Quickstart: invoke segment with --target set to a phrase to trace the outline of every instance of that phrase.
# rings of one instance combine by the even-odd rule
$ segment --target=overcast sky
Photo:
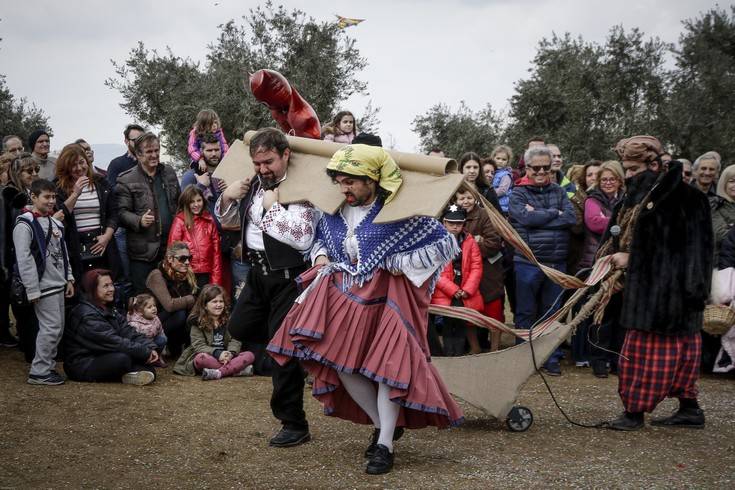
[[[611,26],[621,23],[627,29],[639,27],[646,33],[674,43],[682,30],[681,20],[694,17],[714,6],[713,2],[690,0],[597,1],[593,0],[524,0],[404,1],[400,0],[342,1],[283,1],[288,8],[299,8],[318,20],[332,21],[335,14],[367,20],[347,31],[370,64],[358,77],[367,82],[373,104],[380,107],[380,134],[387,143],[392,136],[399,150],[415,151],[419,140],[411,130],[411,120],[439,101],[456,108],[462,99],[475,110],[489,102],[497,109],[506,109],[516,81],[526,77],[539,39],[567,31],[591,41],[603,42]],[[57,149],[80,136],[95,144],[122,142],[122,128],[131,120],[119,106],[121,97],[102,83],[113,74],[111,59],[122,61],[140,39],[149,49],[170,46],[175,54],[201,61],[206,53],[206,45],[216,39],[219,25],[247,14],[248,9],[265,2],[238,0],[198,0],[155,1],[129,0],[122,2],[67,0],[29,0],[25,2],[2,0],[0,31],[0,70],[14,96],[25,97],[48,113],[55,134],[51,149]],[[360,97],[346,102],[345,107],[359,114],[368,99]]]

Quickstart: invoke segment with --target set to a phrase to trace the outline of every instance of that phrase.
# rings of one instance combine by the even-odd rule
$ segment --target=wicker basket
[[[706,305],[704,312],[704,321],[703,330],[711,335],[721,335],[727,332],[735,323],[735,310],[727,306],[721,305]]]

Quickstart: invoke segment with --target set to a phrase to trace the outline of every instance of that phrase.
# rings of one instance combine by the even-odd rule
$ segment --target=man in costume
[[[246,285],[232,312],[228,328],[234,338],[242,341],[252,351],[260,344],[261,352],[256,361],[256,370],[265,371],[269,370],[263,361],[262,349],[277,330],[298,294],[295,279],[308,268],[303,254],[311,248],[319,213],[310,204],[293,204],[285,207],[278,202],[278,185],[286,179],[290,152],[288,140],[282,132],[272,127],[257,132],[251,139],[249,149],[256,173],[254,178],[234,182],[228,186],[215,205],[215,212],[223,227],[235,225],[240,220],[242,256],[247,258],[252,266],[247,278]],[[273,391],[271,401],[272,412],[282,423],[282,428],[270,441],[270,446],[281,447],[295,446],[310,440],[309,428],[303,408],[304,375],[297,361],[272,366]]]
[[[644,412],[652,412],[665,397],[679,398],[679,408],[672,416],[652,419],[651,425],[670,427],[704,427],[704,414],[697,402],[697,387],[701,350],[701,330],[704,306],[709,295],[713,256],[713,239],[708,201],[705,195],[682,181],[681,164],[675,160],[665,165],[659,160],[663,150],[659,140],[650,136],[636,136],[619,141],[615,148],[626,171],[626,193],[621,204],[615,211],[598,252],[598,257],[611,254],[617,267],[625,270],[619,324],[626,332],[619,363],[619,393],[626,411],[609,425],[617,430],[637,430],[644,426]]]
[[[317,265],[300,278],[305,289],[267,349],[278,363],[286,363],[297,357],[314,378],[313,394],[323,405],[326,414],[374,426],[373,437],[365,453],[369,460],[366,471],[371,474],[387,473],[393,466],[393,441],[399,438],[404,428],[420,428],[429,425],[444,427],[461,423],[462,412],[450,395],[430,360],[427,338],[427,310],[433,288],[442,269],[458,251],[457,242],[435,218],[413,217],[393,223],[377,224],[374,217],[394,198],[402,183],[400,170],[389,154],[381,148],[357,144],[344,147],[335,153],[327,167],[327,173],[345,196],[345,203],[335,215],[324,214],[317,227],[317,236],[310,255]]]

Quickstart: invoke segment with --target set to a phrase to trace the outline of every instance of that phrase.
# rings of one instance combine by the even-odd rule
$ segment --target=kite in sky
[[[355,26],[364,21],[366,19],[357,19],[344,17],[334,14],[338,19],[337,24],[338,28],[343,29],[348,27]]]

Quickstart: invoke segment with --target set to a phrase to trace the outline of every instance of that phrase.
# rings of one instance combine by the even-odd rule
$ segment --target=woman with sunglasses
[[[24,208],[31,205],[30,192],[30,186],[33,181],[38,179],[40,168],[30,153],[25,152],[11,162],[9,169],[9,180],[7,184],[2,190],[2,195],[4,207],[3,218],[6,225],[1,229],[4,252],[4,267],[8,273],[6,291],[9,290],[10,273],[15,265],[16,257],[12,235],[12,229],[18,216],[22,213]],[[27,362],[31,362],[35,354],[35,336],[37,329],[37,320],[32,305],[23,305],[13,304],[12,308],[16,323],[16,328],[19,339],[20,348],[23,352]],[[3,323],[8,312],[7,294],[0,304],[0,313],[3,317]],[[13,344],[8,332],[7,345]]]
[[[158,315],[163,325],[164,332],[168,338],[168,348],[171,358],[176,359],[180,356],[184,346],[190,344],[189,331],[186,324],[188,316],[195,303],[195,297],[198,292],[196,277],[191,267],[191,252],[185,243],[178,241],[170,244],[160,265],[148,275],[146,285],[158,302]]]

